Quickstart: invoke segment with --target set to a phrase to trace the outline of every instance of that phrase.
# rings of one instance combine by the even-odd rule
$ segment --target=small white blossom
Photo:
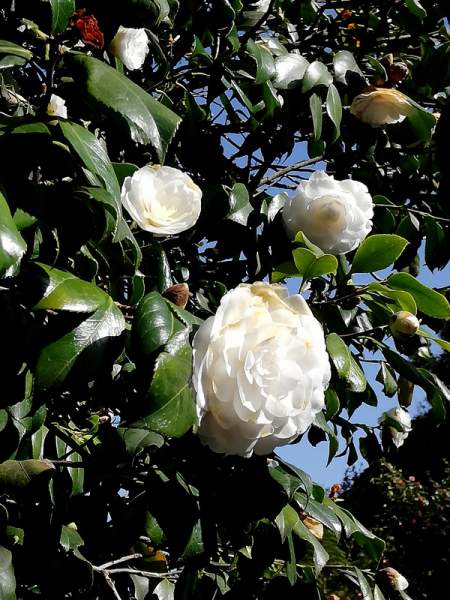
[[[395,421],[402,427],[402,431],[397,430],[395,427],[389,427],[389,432],[391,436],[393,444],[398,448],[402,446],[412,429],[411,425],[412,425],[411,417],[407,411],[400,407],[396,407],[386,412],[380,417],[379,422],[381,424],[385,421],[387,417]]]
[[[175,168],[157,165],[147,165],[134,173],[131,177],[127,177],[123,183],[121,197],[123,205],[130,215],[141,228],[158,235],[175,235],[192,227],[200,216],[202,192],[187,174]]]
[[[52,94],[49,102],[47,108],[47,115],[67,119],[68,114],[66,106],[65,100],[56,94]]]
[[[141,68],[149,51],[149,41],[145,29],[127,28],[120,26],[115,36],[111,42],[109,48],[112,54],[121,60],[126,67],[130,70],[135,70]]]
[[[367,187],[363,183],[350,179],[339,181],[322,171],[315,171],[307,182],[302,182],[297,188],[294,194],[287,202],[283,210],[283,219],[289,235],[293,237],[301,230],[315,244],[325,252],[336,254],[344,254],[356,248],[372,229],[373,202]]]
[[[253,453],[263,455],[270,453],[275,447],[287,444],[294,440],[312,424],[315,416],[324,406],[324,392],[330,380],[330,368],[322,327],[300,295],[289,296],[285,287],[258,282],[253,284],[242,284],[224,295],[215,316],[208,319],[201,325],[194,339],[194,361],[193,382],[195,386],[200,440],[216,452],[250,457]]]

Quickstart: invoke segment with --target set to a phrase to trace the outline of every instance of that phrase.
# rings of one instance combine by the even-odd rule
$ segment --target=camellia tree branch
[[[445,281],[438,274],[449,262],[449,179],[447,149],[450,126],[447,3],[432,0],[384,2],[288,0],[122,0],[15,0],[0,7],[0,313],[3,349],[0,418],[0,598],[5,599],[201,599],[340,598],[341,589],[373,600],[408,598],[406,577],[383,567],[384,542],[347,509],[335,486],[328,492],[301,469],[284,461],[277,449],[304,438],[328,446],[329,461],[344,455],[350,466],[362,457],[370,462],[402,445],[413,427],[409,407],[413,386],[422,389],[437,424],[445,419],[449,393],[431,358],[450,347],[438,334],[450,313]],[[353,418],[360,405],[378,406],[388,397],[392,405],[369,425]],[[436,288],[422,283],[421,270],[424,266],[436,276]],[[379,365],[376,384],[366,367]]]

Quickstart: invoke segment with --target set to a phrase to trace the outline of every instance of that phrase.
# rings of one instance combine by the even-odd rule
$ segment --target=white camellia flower
[[[139,169],[130,177],[125,178],[122,188],[121,199],[123,205],[131,216],[142,229],[158,235],[175,235],[192,227],[198,219],[201,211],[201,201],[202,193],[200,189],[187,174],[175,168],[157,165],[148,165]]]
[[[275,70],[276,74],[274,79],[273,84],[276,89],[288,89],[293,86],[302,79],[310,63],[305,58],[298,54],[294,53],[289,53],[276,58],[275,63]]]
[[[293,195],[287,202],[283,210],[283,219],[289,235],[293,237],[301,230],[315,244],[325,252],[335,254],[344,254],[356,248],[372,229],[373,201],[366,185],[360,182],[350,179],[339,181],[322,171],[315,171],[307,181],[300,184]]]
[[[394,427],[389,427],[389,432],[392,438],[393,444],[398,448],[403,445],[404,442],[412,430],[412,424],[411,417],[407,411],[400,407],[396,407],[384,413],[380,418],[378,423],[382,424],[387,417],[394,420],[403,428],[403,431],[399,431]]]
[[[47,108],[47,115],[67,119],[68,114],[66,105],[65,100],[56,94],[52,94],[49,101]]]
[[[200,327],[193,341],[194,355],[193,382],[195,386],[200,440],[216,452],[250,457],[253,453],[260,455],[268,454],[277,446],[288,444],[311,425],[315,416],[324,406],[324,392],[330,380],[330,369],[322,327],[300,295],[289,296],[284,286],[259,282],[251,284],[242,284],[225,294],[215,316],[207,319]]]
[[[412,100],[396,89],[384,88],[373,88],[355,97],[350,108],[351,113],[363,122],[375,127],[401,122],[410,114],[418,109],[413,105]]]
[[[135,70],[141,68],[149,51],[149,41],[145,29],[127,28],[120,26],[115,36],[111,42],[109,48],[112,54],[121,60],[126,67],[130,70]]]

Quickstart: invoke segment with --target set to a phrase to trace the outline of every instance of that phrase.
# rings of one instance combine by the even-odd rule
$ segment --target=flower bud
[[[179,283],[181,284],[176,284],[168,288],[164,291],[162,295],[174,304],[182,308],[186,307],[189,297],[189,288],[188,284],[184,283]]]
[[[141,68],[149,51],[149,41],[145,29],[127,28],[120,26],[109,47],[110,52],[116,57],[120,59],[125,66],[130,70],[135,70]]]
[[[148,165],[137,170],[131,177],[125,178],[122,188],[121,199],[123,205],[137,224],[143,229],[158,235],[174,235],[182,232],[192,227],[200,216],[202,192],[187,174],[175,168],[157,165]]]
[[[387,567],[381,570],[377,573],[380,576],[381,580],[388,584],[390,587],[396,591],[404,591],[409,585],[409,583],[405,577],[401,575],[398,571],[391,567]]]
[[[288,233],[292,238],[301,230],[315,244],[325,252],[335,254],[345,254],[356,248],[372,229],[373,201],[368,189],[363,183],[350,179],[339,181],[322,171],[315,171],[307,182],[302,182],[297,188],[294,194],[285,204],[282,215]]]
[[[397,392],[399,404],[403,407],[409,407],[412,401],[413,394],[414,390],[414,384],[410,381],[403,377],[400,377],[398,381],[398,388]]]
[[[395,89],[371,87],[365,92],[355,97],[350,108],[350,112],[357,118],[373,127],[378,127],[403,121],[408,115],[417,110],[407,96]]]
[[[387,431],[394,445],[398,448],[403,445],[404,442],[412,430],[411,423],[412,425],[411,417],[407,411],[400,407],[396,407],[382,414],[379,420],[380,425],[387,425]],[[389,421],[393,421],[400,426],[401,430],[396,427],[389,425]]]
[[[407,311],[400,311],[392,315],[390,322],[390,329],[394,337],[398,337],[405,336],[410,337],[417,333],[420,326],[420,323],[416,316],[411,313]]]

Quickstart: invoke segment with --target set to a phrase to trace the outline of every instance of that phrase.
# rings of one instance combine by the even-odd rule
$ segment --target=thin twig
[[[433,218],[433,220],[436,220],[450,223],[450,219],[448,218],[440,217],[433,214],[433,215],[424,211],[417,209],[411,208],[407,206],[396,205],[392,204],[377,204],[373,205],[377,208],[377,207],[393,209],[404,210],[423,216]]]
[[[104,577],[106,582],[110,588],[116,599],[117,600],[122,600],[121,596],[120,596],[116,587],[108,572],[106,571],[101,571]]]
[[[145,571],[143,570],[138,570],[130,568],[120,568],[116,569],[111,569],[106,572],[109,574],[121,574],[119,573],[133,574],[149,578],[169,579],[176,578],[182,571],[181,569],[175,570],[170,571],[165,573]]]
[[[134,553],[108,562],[94,568],[97,570],[101,571],[109,569],[109,567],[111,567],[121,563],[140,558],[142,558],[142,554],[138,553]]]
[[[340,337],[352,338],[355,337],[365,337],[369,334],[386,329],[387,325],[380,325],[382,326],[377,326],[373,328],[368,329],[357,332],[341,334]]]
[[[321,161],[325,157],[321,154],[320,156],[301,161],[298,162],[279,170],[271,175],[268,176],[262,179],[258,187],[262,186],[284,176],[292,171],[300,170],[304,167]]]

